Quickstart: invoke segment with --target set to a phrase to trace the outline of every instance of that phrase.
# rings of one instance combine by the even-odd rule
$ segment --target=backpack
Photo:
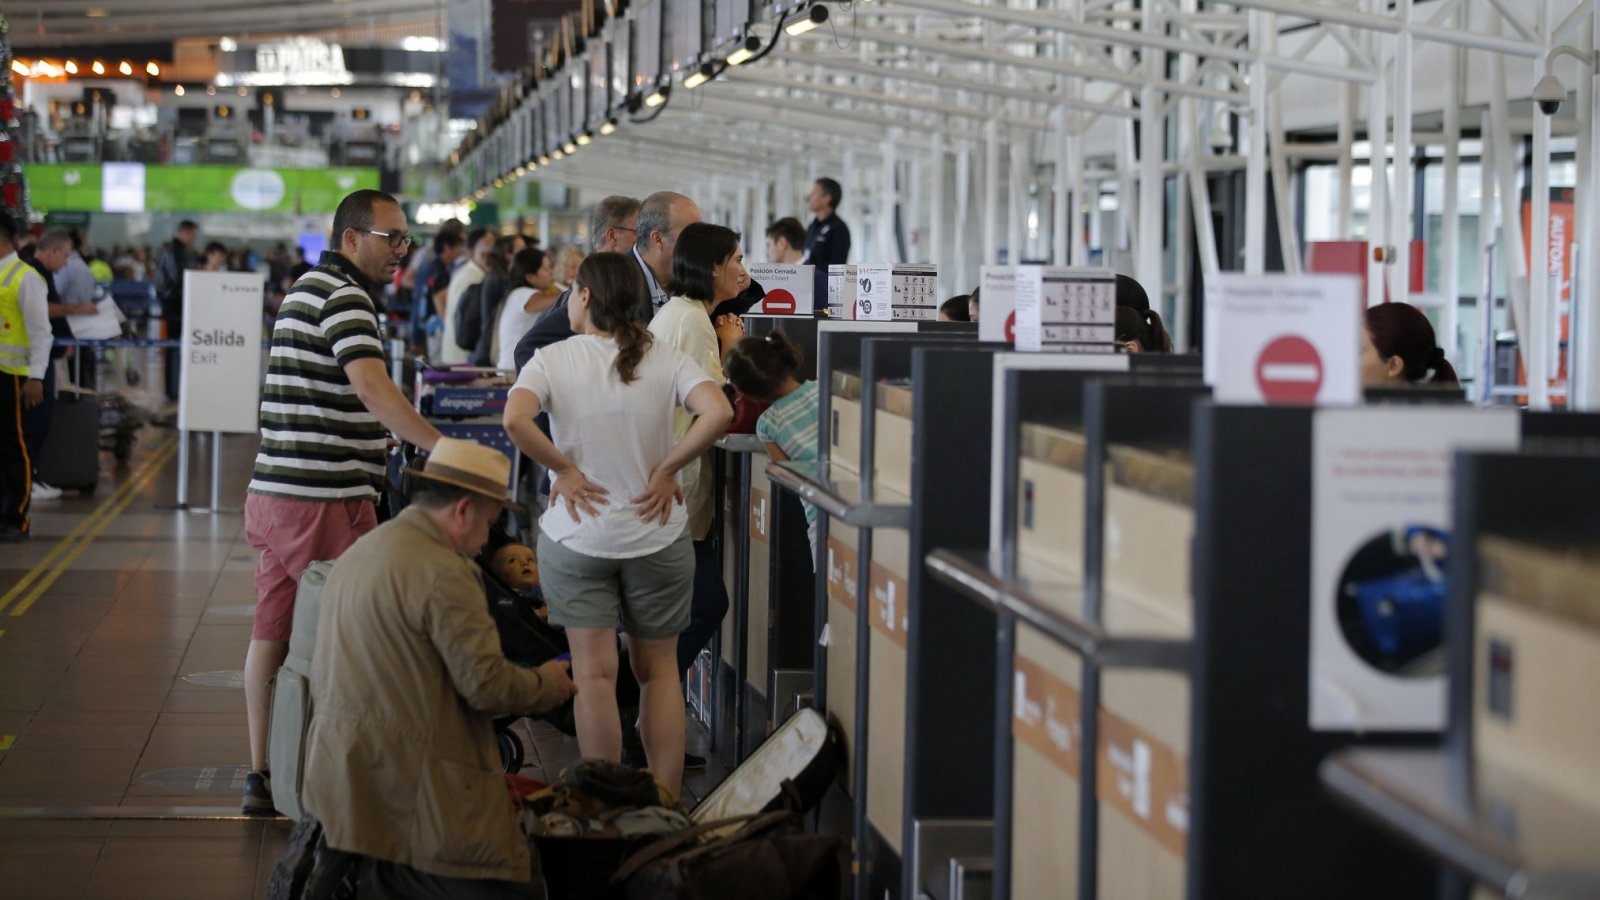
[[[459,349],[471,351],[475,348],[483,327],[481,296],[482,281],[465,289],[454,311],[455,341]]]
[[[279,811],[293,820],[300,819],[304,811],[299,799],[304,777],[305,746],[313,711],[310,678],[312,658],[316,641],[321,597],[332,563],[320,560],[306,567],[299,582],[287,658],[271,681],[271,705],[268,740],[268,758],[272,775],[273,803]]]

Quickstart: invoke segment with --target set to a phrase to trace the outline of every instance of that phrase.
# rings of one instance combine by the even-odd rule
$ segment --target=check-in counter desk
[[[720,550],[724,581],[731,604],[717,639],[717,672],[710,709],[719,711],[712,722],[713,749],[729,766],[736,766],[797,708],[798,699],[810,697],[814,620],[812,556],[805,534],[804,513],[794,495],[774,494],[766,476],[767,458],[764,445],[751,434],[735,434],[719,440],[713,452],[717,475]],[[778,329],[807,352],[796,377],[803,381],[815,378],[818,320],[810,316],[745,315],[746,333],[760,337]]]
[[[1447,650],[1450,679],[1450,721],[1443,749],[1348,751],[1327,761],[1321,774],[1332,793],[1447,868],[1453,878],[1441,896],[1453,898],[1532,897],[1569,899],[1600,897],[1600,707],[1593,698],[1600,689],[1600,453],[1593,442],[1548,442],[1521,453],[1465,453],[1457,456],[1455,506]],[[1582,416],[1523,423],[1547,434],[1582,425]]]
[[[1132,378],[1084,378],[1063,373],[1011,372],[1005,387],[1002,454],[996,477],[1002,535],[986,555],[939,551],[928,558],[931,572],[1000,614],[998,707],[995,896],[1025,898],[1432,897],[1439,886],[1436,869],[1328,797],[1317,770],[1332,754],[1357,745],[1383,752],[1431,745],[1436,733],[1313,728],[1307,646],[1312,633],[1313,409],[1228,407],[1197,399],[1198,389]],[[1083,513],[1082,552],[1050,545],[1061,526],[1059,504],[1073,504]],[[1077,379],[1082,417],[1036,402]]]
[[[846,781],[858,837],[858,896],[915,896],[911,828],[924,795],[913,782],[921,766],[944,780],[943,796],[927,808],[942,823],[988,817],[990,784],[973,785],[972,773],[989,771],[992,746],[980,741],[979,753],[937,754],[961,766],[959,777],[926,762],[931,744],[918,732],[913,690],[929,680],[916,669],[937,660],[945,669],[969,667],[983,702],[923,717],[921,727],[966,736],[972,732],[959,724],[963,714],[985,728],[992,718],[993,647],[965,624],[959,660],[946,646],[952,621],[946,616],[919,630],[919,567],[913,567],[914,547],[928,535],[977,528],[970,541],[986,542],[987,522],[971,513],[985,504],[987,486],[970,475],[987,469],[988,378],[994,346],[979,345],[967,338],[924,333],[890,337],[824,334],[822,353],[828,390],[822,425],[829,461],[820,472],[787,465],[771,477],[817,504],[826,514],[823,556],[825,616],[817,697],[848,735],[850,765]]]

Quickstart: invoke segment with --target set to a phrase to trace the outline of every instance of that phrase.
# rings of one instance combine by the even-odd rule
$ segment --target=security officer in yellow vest
[[[19,230],[17,223],[11,216],[0,210],[0,543],[15,543],[28,540],[31,493],[31,465],[23,425],[24,413],[44,400],[44,379],[53,339],[48,318],[48,288],[42,277],[18,255],[16,246]]]

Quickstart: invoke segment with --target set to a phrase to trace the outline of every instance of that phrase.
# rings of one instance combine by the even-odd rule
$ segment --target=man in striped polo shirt
[[[388,430],[420,448],[431,450],[441,434],[417,413],[388,375],[376,311],[383,284],[392,280],[412,241],[402,209],[392,196],[375,190],[360,190],[343,199],[335,212],[329,252],[293,285],[281,306],[274,326],[268,371],[261,397],[261,441],[245,507],[246,537],[261,552],[254,582],[258,600],[244,672],[252,769],[245,782],[244,813],[275,815],[265,772],[270,693],[266,684],[286,658],[298,580],[311,561],[334,559],[376,524],[374,501],[384,476]]]

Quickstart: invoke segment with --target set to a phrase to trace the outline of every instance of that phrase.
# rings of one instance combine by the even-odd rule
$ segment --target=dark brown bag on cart
[[[611,883],[625,887],[627,900],[721,900],[735,896],[744,900],[841,900],[850,896],[850,862],[846,840],[838,835],[803,833],[797,814],[783,810],[702,824],[658,840],[635,853],[618,870]]]

